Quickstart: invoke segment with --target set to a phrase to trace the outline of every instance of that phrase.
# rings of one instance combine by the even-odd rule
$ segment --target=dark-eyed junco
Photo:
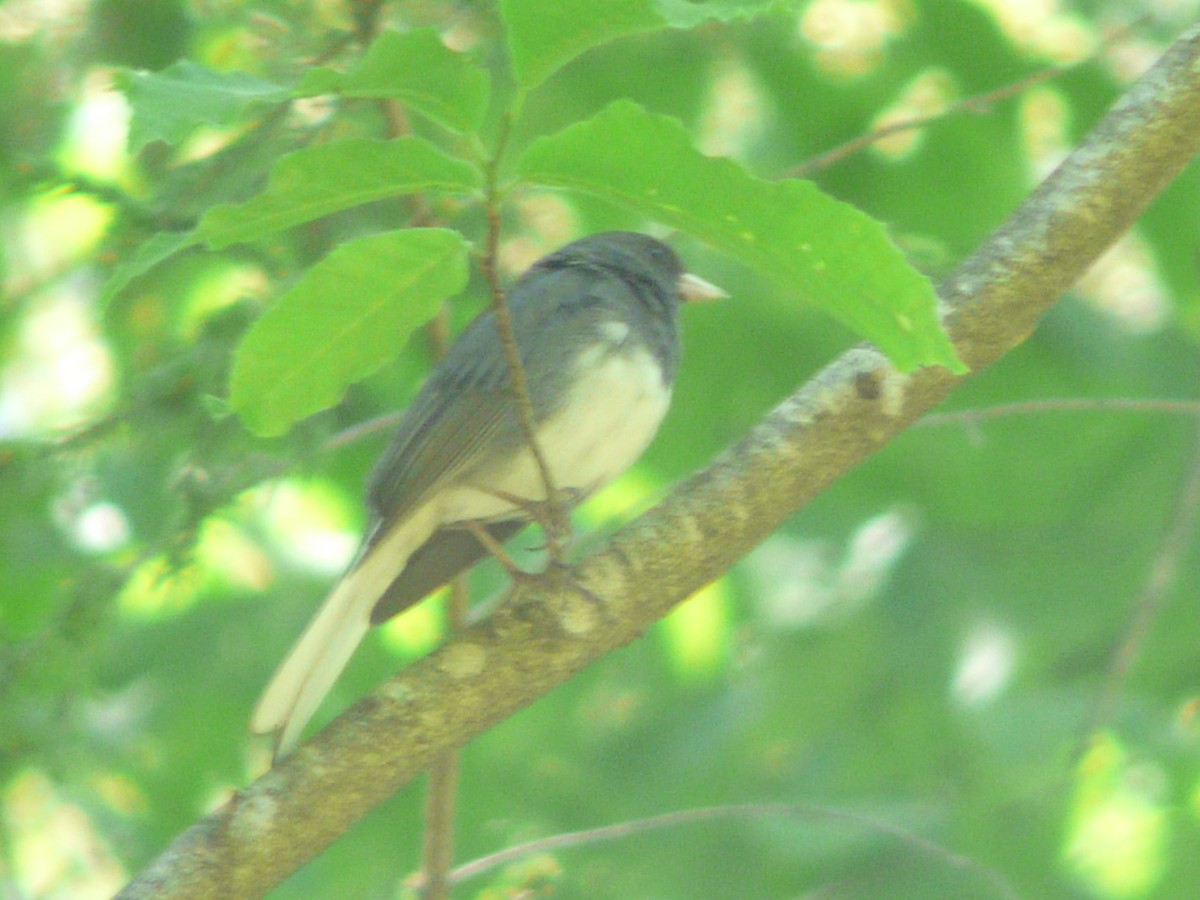
[[[475,563],[488,551],[465,523],[476,523],[500,544],[530,522],[530,504],[546,500],[545,484],[527,440],[494,315],[490,310],[479,316],[456,340],[415,399],[369,481],[371,523],[355,562],[333,589],[262,695],[251,722],[255,732],[278,732],[278,754],[288,753],[370,626],[397,614]],[[580,239],[541,259],[512,286],[507,299],[540,447],[557,492],[576,502],[624,472],[647,447],[667,410],[680,354],[676,304],[725,296],[718,288],[684,271],[676,252],[656,239],[632,232],[607,232]]]

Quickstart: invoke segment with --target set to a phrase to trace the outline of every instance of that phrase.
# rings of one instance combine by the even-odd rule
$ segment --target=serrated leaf
[[[442,301],[461,290],[467,281],[468,246],[459,233],[444,229],[408,229],[375,235],[344,244],[312,268],[251,327],[236,352],[230,386],[230,407],[240,415],[249,429],[261,435],[279,435],[299,419],[336,403],[350,383],[365,377],[399,352],[414,330],[434,315]]]
[[[478,130],[486,111],[489,89],[488,75],[464,54],[453,51],[444,45],[434,28],[423,28],[404,33],[387,30],[378,36],[358,65],[345,74],[325,67],[308,71],[295,90],[295,95],[300,97],[333,92],[349,97],[395,98],[448,129],[461,133]]]
[[[222,126],[234,123],[253,105],[283,102],[290,97],[289,89],[244,72],[218,72],[188,60],[180,60],[160,72],[134,72],[128,74],[127,91],[132,111],[129,133],[129,148],[135,153],[155,139],[174,144],[188,137],[197,126],[204,124]]]
[[[730,159],[705,157],[691,145],[689,136],[678,120],[650,113],[635,103],[623,100],[610,105],[596,116],[531,143],[516,164],[522,181],[576,189],[613,201],[696,235],[717,249],[768,275],[784,290],[814,304],[880,347],[905,372],[921,365],[938,364],[961,370],[961,365],[936,317],[936,298],[930,281],[910,266],[880,223],[849,205],[829,197],[810,182],[792,179],[770,182],[752,175]]]
[[[519,84],[527,90],[535,87],[568,62],[588,49],[627,35],[664,28],[669,23],[655,8],[653,0],[529,0],[501,0],[500,9],[505,25],[514,74]]]
[[[217,250],[237,242],[249,241],[346,208],[381,199],[423,191],[468,192],[478,189],[483,181],[481,173],[469,163],[449,156],[424,139],[410,137],[389,141],[350,139],[306,148],[284,156],[273,165],[265,191],[243,204],[216,206],[201,219],[196,235]]]
[[[143,275],[169,257],[195,243],[197,239],[192,232],[160,232],[144,242],[133,255],[120,264],[112,273],[105,284],[100,297],[101,306],[105,306],[118,296],[132,281]]]

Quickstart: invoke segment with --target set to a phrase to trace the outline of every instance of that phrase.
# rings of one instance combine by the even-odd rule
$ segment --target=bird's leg
[[[495,322],[509,373],[511,391],[530,452],[547,495],[547,511],[534,510],[533,517],[542,527],[547,539],[547,548],[552,562],[560,567],[565,565],[565,550],[571,538],[569,515],[559,502],[549,462],[538,440],[536,419],[528,388],[526,375],[507,302],[500,281],[497,266],[499,233],[501,224],[496,199],[497,162],[493,160],[487,167],[487,246],[483,261],[483,271],[492,291]],[[509,120],[502,119],[500,146],[507,140]]]
[[[545,501],[533,501],[493,489],[493,495],[524,511],[542,526],[549,543],[552,533],[562,539],[563,531],[553,529],[564,526],[547,525],[544,516],[551,517],[557,515],[567,518],[565,529],[567,542],[570,542],[570,525],[568,515],[563,515],[583,495],[578,491],[567,490],[560,492],[559,503],[552,504]],[[512,580],[516,582],[534,577],[519,566],[505,549],[487,530],[481,522],[470,520],[462,523],[488,552],[503,566]],[[601,606],[600,598],[579,582],[572,567],[560,556],[555,556],[554,544],[548,543],[547,548],[550,553],[550,569],[540,575],[569,582],[580,595],[590,602]],[[558,547],[561,554],[563,545]]]
[[[570,510],[586,497],[587,491],[575,489],[561,489],[552,500],[536,501],[517,497],[502,491],[494,491],[494,495],[523,510],[540,525],[546,538],[545,548],[549,555],[550,565],[544,576],[551,575],[561,584],[568,583],[585,599],[598,606],[602,605],[600,599],[580,582],[573,567],[566,560],[565,553],[573,538]]]
[[[494,490],[489,491],[495,496],[523,511],[542,528],[546,541],[545,547],[554,565],[566,568],[566,551],[572,542],[573,534],[569,511],[581,498],[581,492],[570,489],[556,491],[557,496],[547,500],[538,501],[516,496],[504,491]]]
[[[473,520],[467,520],[463,524],[487,551],[494,558],[500,563],[514,581],[529,576],[514,560],[504,548],[487,530],[481,522]]]

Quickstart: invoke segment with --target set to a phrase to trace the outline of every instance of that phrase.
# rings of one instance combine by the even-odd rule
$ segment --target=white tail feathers
[[[351,572],[337,585],[275,674],[254,711],[251,728],[259,733],[279,732],[276,756],[283,756],[293,748],[302,730],[334,683],[367,631],[370,606],[363,610],[358,609],[355,572]]]
[[[335,586],[275,674],[256,706],[251,722],[251,730],[260,733],[278,732],[276,757],[282,757],[293,749],[306,725],[339,676],[368,630],[371,610],[407,562],[410,555],[427,535],[414,534],[412,520],[395,526]]]

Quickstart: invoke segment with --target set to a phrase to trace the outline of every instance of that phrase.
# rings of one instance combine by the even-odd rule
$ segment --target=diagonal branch
[[[259,897],[324,848],[375,805],[415,778],[449,748],[460,746],[542,696],[599,657],[633,640],[676,604],[723,572],[817,493],[904,431],[964,380],[940,368],[899,375],[878,352],[861,346],[846,353],[776,407],[748,435],[581,563],[578,581],[595,597],[583,598],[568,584],[522,584],[508,605],[387,682],[283,762],[184,833],[124,890],[123,897]],[[995,362],[1030,334],[1041,316],[1200,151],[1200,31],[1190,30],[1113,107],[1081,145],[940,288],[949,331],[961,356],[975,372]]]

